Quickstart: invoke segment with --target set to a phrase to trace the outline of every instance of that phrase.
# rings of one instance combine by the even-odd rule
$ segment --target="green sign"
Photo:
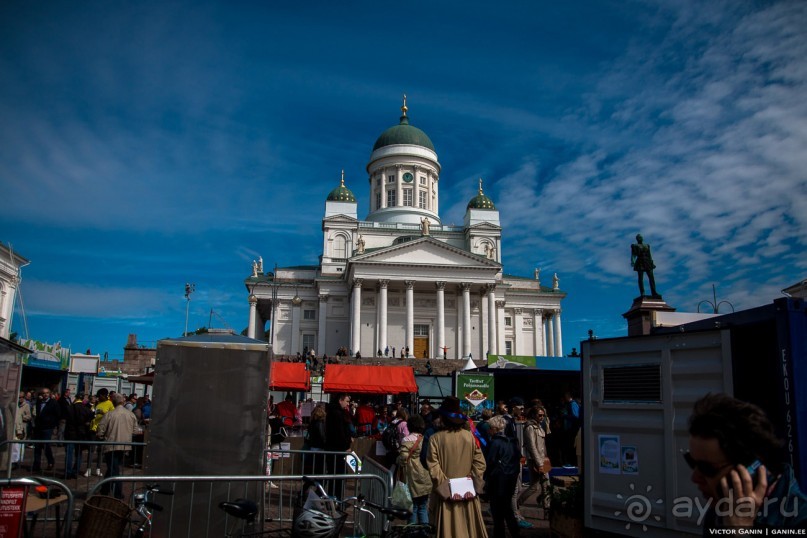
[[[494,390],[494,378],[492,374],[465,373],[461,372],[457,374],[457,397],[460,401],[460,405],[463,413],[472,416],[482,412],[485,409],[493,410],[495,405]]]

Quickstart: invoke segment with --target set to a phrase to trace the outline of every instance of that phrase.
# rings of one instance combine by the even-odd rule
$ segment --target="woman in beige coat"
[[[484,457],[471,432],[465,428],[467,417],[461,413],[458,399],[454,397],[446,397],[440,410],[443,429],[431,436],[430,440],[427,463],[433,486],[437,489],[451,478],[471,477],[481,483],[486,466]],[[488,538],[482,514],[478,495],[465,499],[443,500],[435,490],[431,496],[429,504],[430,517],[439,538]]]
[[[548,469],[540,470],[547,457],[546,441],[548,426],[545,409],[541,407],[533,407],[528,410],[527,421],[524,431],[524,445],[530,478],[530,486],[521,493],[518,499],[518,505],[522,505],[532,495],[540,489],[537,501],[539,507],[543,508],[543,519],[548,519],[550,500],[548,493],[549,487]]]
[[[412,516],[409,523],[429,524],[428,512],[428,499],[432,489],[431,477],[420,461],[420,455],[423,448],[423,434],[425,427],[425,421],[420,415],[414,414],[408,421],[409,434],[403,439],[397,461],[398,466],[405,482],[409,488],[413,503]]]

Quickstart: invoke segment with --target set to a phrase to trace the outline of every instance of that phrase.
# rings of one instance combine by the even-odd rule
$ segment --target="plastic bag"
[[[413,508],[413,503],[410,491],[406,483],[402,481],[398,481],[394,486],[391,496],[392,504],[398,507],[408,509],[410,512]]]

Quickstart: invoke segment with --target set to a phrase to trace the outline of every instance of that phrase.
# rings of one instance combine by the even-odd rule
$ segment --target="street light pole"
[[[195,283],[186,283],[185,286],[186,310],[185,325],[185,330],[182,336],[188,336],[188,326],[189,308],[190,298],[191,294],[195,291]]]

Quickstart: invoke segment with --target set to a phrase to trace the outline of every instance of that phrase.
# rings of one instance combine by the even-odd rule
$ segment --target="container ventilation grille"
[[[607,367],[603,369],[603,402],[622,402],[626,401],[645,402],[661,402],[661,373],[659,365],[643,365],[635,366]]]

